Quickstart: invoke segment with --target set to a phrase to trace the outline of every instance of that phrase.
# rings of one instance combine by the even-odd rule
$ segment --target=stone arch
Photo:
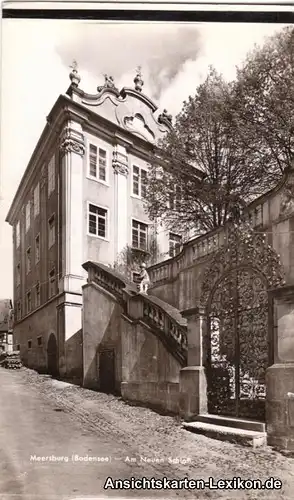
[[[206,326],[203,341],[204,362],[207,378],[208,411],[212,413],[263,420],[265,416],[265,372],[270,363],[268,329],[268,289],[282,286],[284,282],[284,273],[278,256],[274,249],[266,243],[266,235],[255,232],[247,225],[231,225],[226,232],[226,240],[224,246],[216,252],[205,272],[202,288],[201,304],[205,312]]]
[[[200,303],[202,308],[206,308],[214,288],[219,280],[227,273],[238,268],[247,268],[255,269],[257,273],[261,273],[267,281],[268,288],[276,288],[285,285],[284,275],[284,271],[278,255],[272,247],[266,243],[266,234],[259,232],[255,232],[250,225],[245,223],[238,225],[231,225],[226,232],[225,243],[223,247],[214,254],[204,274],[202,283]]]

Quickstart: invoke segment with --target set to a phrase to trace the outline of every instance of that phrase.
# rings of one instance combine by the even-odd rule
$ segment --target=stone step
[[[220,415],[206,414],[201,414],[196,417],[192,420],[194,421],[224,426],[233,428],[237,428],[259,432],[266,432],[266,424],[263,422],[246,419],[242,419],[234,417],[229,417]]]
[[[183,428],[187,430],[195,433],[202,434],[206,436],[211,438],[234,443],[240,444],[246,446],[251,446],[254,448],[266,445],[267,440],[267,436],[266,432],[255,431],[251,430],[225,426],[202,422],[187,422],[183,423]]]

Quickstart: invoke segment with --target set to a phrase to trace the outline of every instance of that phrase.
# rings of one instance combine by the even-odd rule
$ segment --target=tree
[[[249,168],[246,164],[236,131],[233,96],[233,85],[225,82],[221,76],[211,67],[206,81],[197,88],[196,95],[184,103],[182,111],[177,117],[173,130],[169,132],[161,144],[160,159],[160,168],[155,157],[148,176],[147,197],[147,207],[150,218],[161,217],[170,229],[181,232],[192,226],[201,233],[211,230],[222,225],[245,205],[249,197],[259,193],[263,172]],[[202,173],[202,181],[199,177],[199,169]]]
[[[284,168],[290,166],[293,158],[294,105],[294,28],[287,28],[271,38],[262,48],[256,48],[248,57],[243,67],[238,69],[236,81],[228,83],[211,67],[204,84],[199,85],[194,97],[190,97],[177,117],[172,131],[167,134],[155,156],[148,176],[147,197],[147,208],[150,218],[160,217],[170,229],[179,232],[193,226],[199,233],[211,230],[222,225],[231,218],[238,218],[244,206],[274,186],[281,177]],[[200,182],[198,173],[199,169],[207,176]]]
[[[113,267],[128,279],[132,281],[133,279],[133,272],[140,272],[140,266],[143,262],[147,265],[152,265],[156,263],[158,259],[158,254],[159,250],[158,247],[157,240],[154,234],[151,234],[148,239],[148,251],[144,251],[139,249],[134,248],[130,245],[126,245],[118,255]]]
[[[265,171],[268,179],[269,187],[278,180],[285,167],[289,167],[293,161],[294,105],[294,27],[287,27],[268,39],[262,48],[256,47],[254,51],[248,55],[245,64],[238,69],[236,81],[234,87],[234,98],[237,105],[235,109],[235,117],[238,128],[238,134],[246,156],[246,165],[253,165]]]

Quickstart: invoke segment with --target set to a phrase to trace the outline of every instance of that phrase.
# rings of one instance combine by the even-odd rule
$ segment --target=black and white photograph
[[[0,326],[0,500],[95,500],[137,498],[188,499],[293,499],[294,484],[294,40],[293,7],[289,6],[292,16],[239,18],[214,17],[213,21],[185,17],[144,19],[144,15],[118,19],[75,15],[69,8],[67,19],[57,14],[40,16],[3,15],[1,23]]]

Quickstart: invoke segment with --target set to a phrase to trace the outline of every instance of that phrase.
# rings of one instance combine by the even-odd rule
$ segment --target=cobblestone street
[[[179,419],[160,415],[148,409],[131,406],[112,396],[98,393],[58,381],[24,368],[18,371],[0,370],[1,401],[0,412],[0,500],[39,500],[82,498],[129,497],[151,498],[159,497],[168,499],[177,496],[181,498],[225,498],[230,499],[293,498],[294,482],[294,459],[284,457],[268,448],[256,450],[214,440],[182,430]],[[117,480],[137,477],[179,479],[205,479],[211,476],[215,479],[239,477],[246,479],[266,479],[273,476],[283,481],[283,489],[279,491],[209,490],[129,491],[102,490],[108,475]],[[38,457],[70,457],[68,462],[31,461],[34,455]],[[80,459],[85,456],[105,458],[104,462],[85,462]],[[72,460],[72,455],[77,455],[79,460]]]

